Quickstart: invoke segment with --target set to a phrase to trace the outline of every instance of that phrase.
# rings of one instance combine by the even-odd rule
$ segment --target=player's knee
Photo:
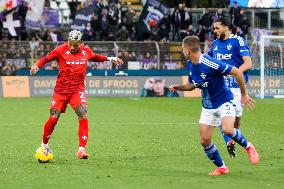
[[[203,137],[201,137],[200,140],[201,145],[204,147],[206,147],[210,146],[211,142],[211,138]]]
[[[225,134],[231,136],[234,134],[234,128],[228,127],[223,127],[222,129],[224,133]]]
[[[75,111],[79,119],[87,119],[87,106],[85,105],[79,105],[79,106],[75,108]]]
[[[59,117],[61,113],[62,112],[58,109],[50,109],[50,117],[56,118],[60,118]]]

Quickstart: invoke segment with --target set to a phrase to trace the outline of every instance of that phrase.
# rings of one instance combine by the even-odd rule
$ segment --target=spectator
[[[245,35],[240,27],[237,26],[236,29],[236,35],[237,35],[245,39]]]
[[[181,28],[182,30],[186,30],[188,27],[188,26],[192,24],[192,15],[190,11],[190,8],[186,7],[185,7],[183,12],[182,10],[182,23]]]
[[[129,32],[125,26],[122,26],[122,27],[117,34],[116,40],[117,39],[119,41],[124,41],[128,40],[130,36],[129,33]]]
[[[206,8],[205,12],[201,18],[199,22],[200,25],[205,26],[206,30],[211,30],[211,28],[213,21],[212,17],[210,15],[208,10]]]
[[[193,30],[193,26],[191,25],[190,24],[186,30],[181,30],[181,38],[184,39],[185,37],[195,35],[195,32]]]
[[[171,30],[171,22],[170,15],[169,14],[165,14],[163,18],[161,20],[159,24],[161,25],[164,24],[166,25],[166,30],[170,32]]]
[[[225,14],[224,14],[222,9],[218,9],[217,12],[216,12],[214,17],[213,18],[213,22],[215,22],[215,20],[216,20],[220,17],[225,17]]]
[[[160,42],[161,40],[164,41],[169,41],[169,30],[167,30],[165,22],[164,24],[163,22],[160,26],[159,30],[158,31],[158,37]]]
[[[117,13],[115,13],[110,7],[109,10],[108,14],[109,26],[109,30],[113,32],[117,30],[118,26],[118,17]]]
[[[125,16],[128,11],[128,8],[127,3],[128,2],[124,1],[121,6],[120,8],[121,14],[121,19],[124,19]]]
[[[36,36],[33,36],[30,42],[29,42],[31,50],[33,51],[37,50],[38,46],[39,48],[39,43],[43,41],[41,39],[38,35],[34,35]]]
[[[101,33],[100,34],[100,40],[106,40],[107,36],[108,36],[109,28],[109,22],[106,15],[103,15],[100,21],[100,29]]]
[[[83,40],[86,41],[93,41],[94,39],[94,34],[93,30],[91,26],[91,24],[92,23],[88,22],[84,30],[83,31]]]
[[[238,2],[236,1],[234,1],[234,3],[233,7],[230,8],[229,12],[231,19],[233,25],[237,25],[238,23],[238,18],[240,14],[240,10],[241,10],[239,6],[238,8]]]
[[[251,25],[248,20],[246,16],[245,17],[244,12],[245,11],[241,10],[238,21],[238,25],[241,29],[245,37],[246,40],[249,30],[249,29],[251,26]]]
[[[180,32],[182,21],[181,12],[182,14],[182,4],[178,4],[180,5],[176,8],[175,9],[172,16],[173,32],[173,37],[172,39],[174,42],[177,37],[177,41],[181,41]]]
[[[16,66],[13,64],[5,64],[2,68],[2,75],[5,76],[9,76],[16,75]]]
[[[200,41],[201,42],[203,42],[201,43],[205,42],[207,33],[206,34],[205,26],[199,25],[199,27],[196,32],[196,35],[199,37]]]

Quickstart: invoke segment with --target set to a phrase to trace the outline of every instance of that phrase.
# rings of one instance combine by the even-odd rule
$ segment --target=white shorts
[[[233,93],[234,99],[232,101],[235,105],[236,113],[236,117],[241,117],[243,112],[243,105],[241,103],[241,95],[240,88],[230,88],[231,92]]]
[[[235,117],[236,115],[236,110],[233,103],[231,102],[226,102],[216,109],[210,109],[202,108],[202,110],[199,122],[201,124],[203,124],[211,126],[219,126],[221,125],[221,121],[223,117],[230,116]]]

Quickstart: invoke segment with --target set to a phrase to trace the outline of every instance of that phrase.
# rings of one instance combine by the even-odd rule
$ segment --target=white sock
[[[79,150],[84,150],[86,148],[82,147],[79,147]]]
[[[42,143],[41,146],[42,147],[48,147],[48,143],[46,144]]]
[[[249,143],[251,142],[247,142],[247,146],[244,148],[249,148],[251,144]]]
[[[224,162],[225,161],[221,161],[223,162],[223,165],[220,167],[223,168],[227,167]]]

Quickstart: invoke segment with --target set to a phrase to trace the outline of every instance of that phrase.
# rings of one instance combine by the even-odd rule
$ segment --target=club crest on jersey
[[[71,52],[70,51],[66,51],[65,55],[66,54],[71,54]]]
[[[84,55],[86,55],[86,51],[84,50],[83,49],[81,53]]]
[[[200,75],[204,80],[206,78],[206,74],[202,73]]]
[[[228,45],[227,46],[227,50],[230,50],[232,47],[232,45],[230,44]]]
[[[53,100],[51,102],[52,106],[54,106],[56,102],[57,101]]]
[[[215,46],[214,50],[218,50],[217,46]]]

